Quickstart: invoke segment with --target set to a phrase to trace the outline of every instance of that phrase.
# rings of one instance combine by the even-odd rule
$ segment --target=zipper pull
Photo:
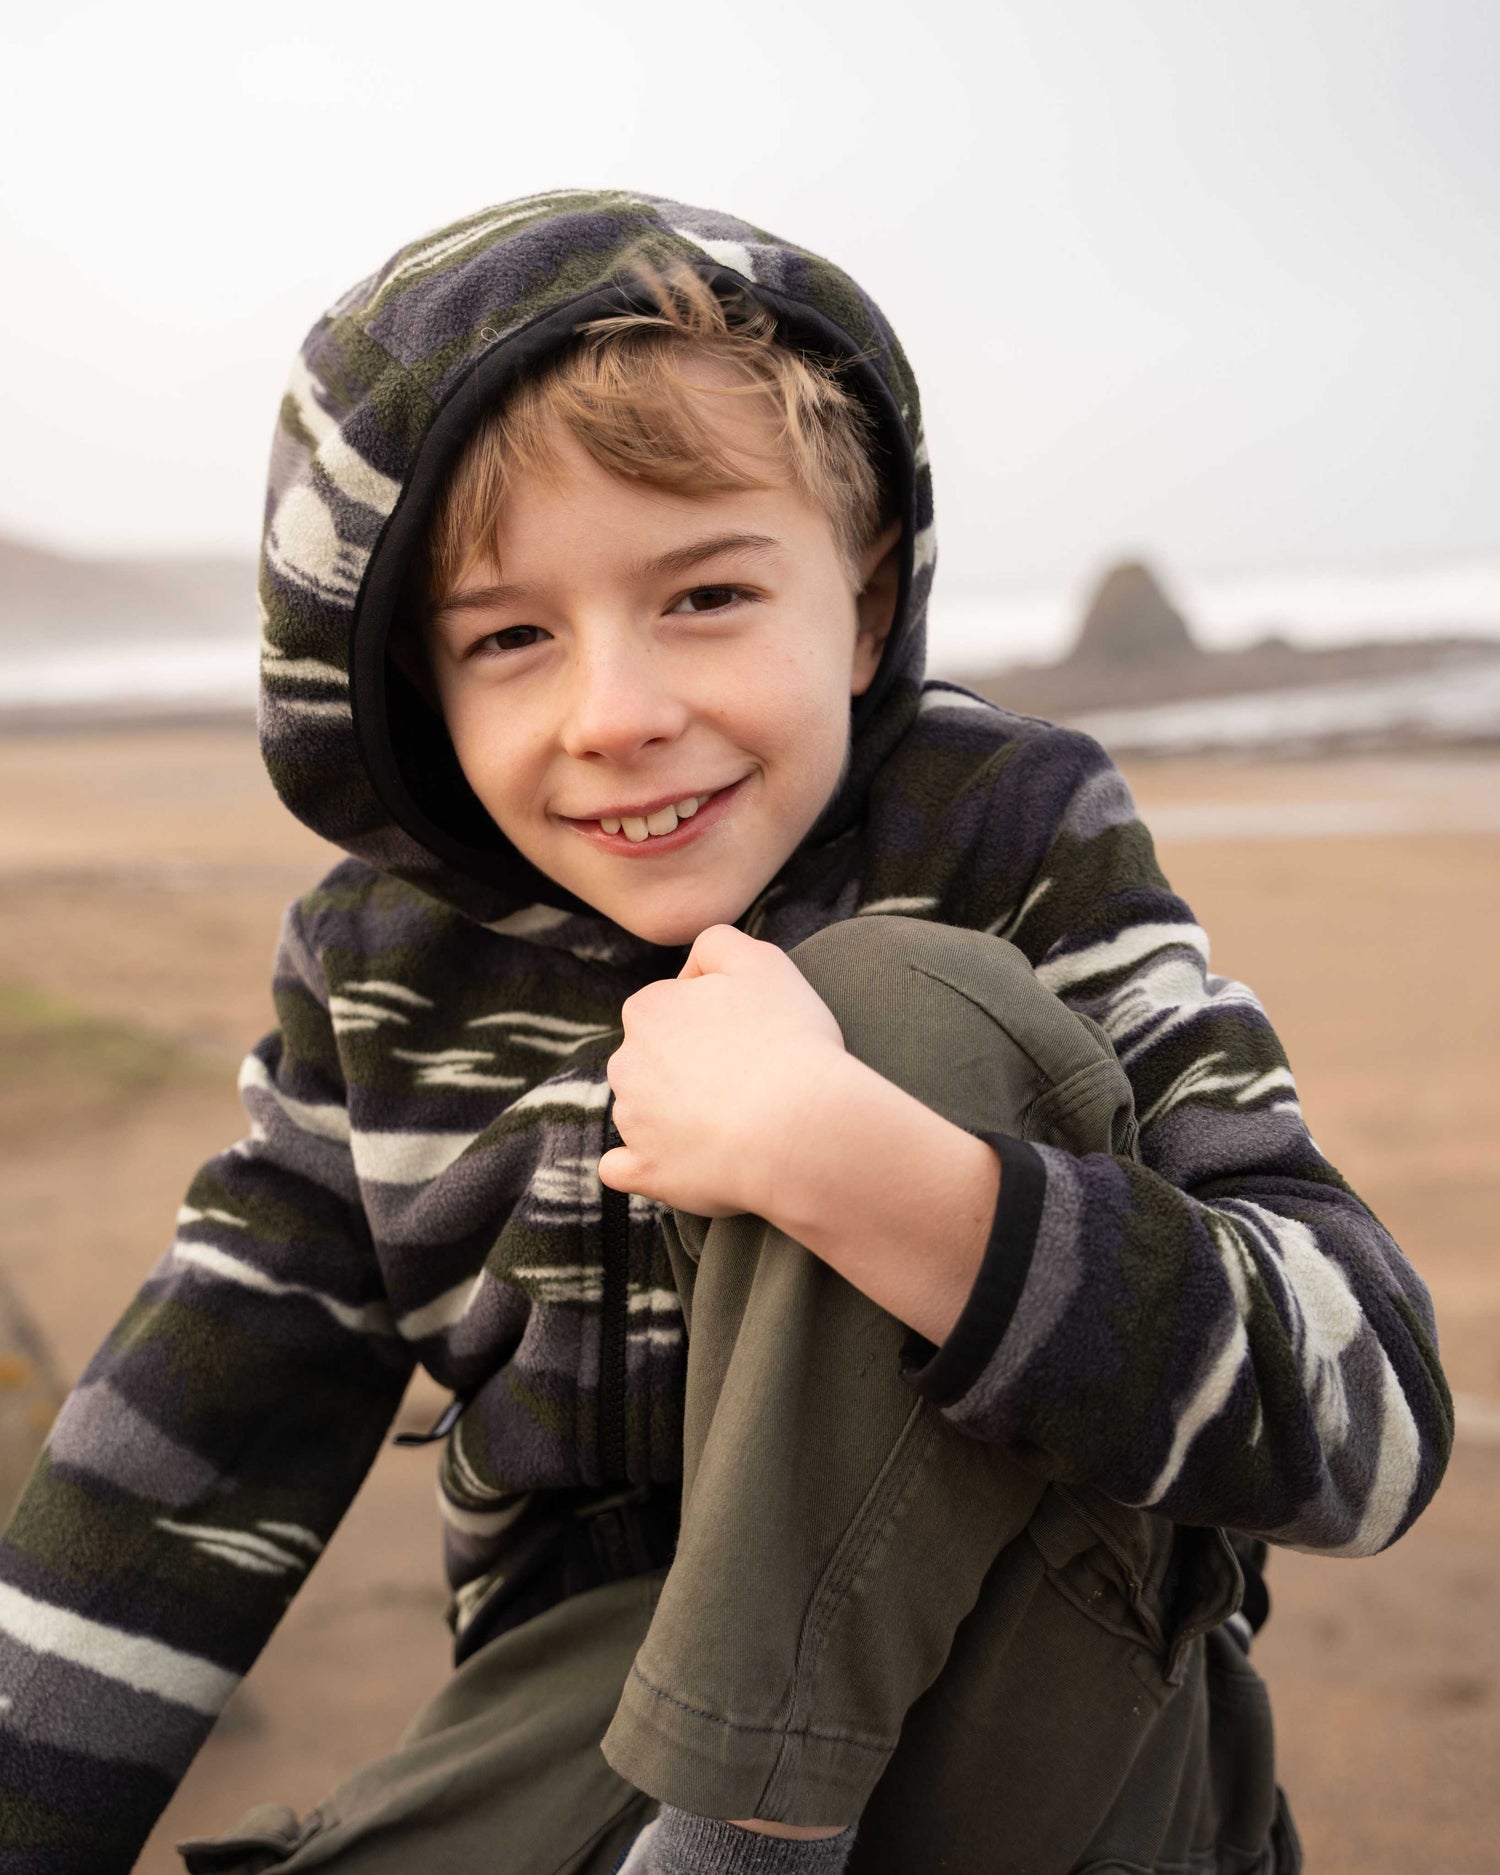
[[[455,1394],[429,1430],[424,1433],[402,1432],[395,1435],[391,1442],[394,1446],[411,1448],[446,1439],[453,1429],[468,1403],[468,1397]]]

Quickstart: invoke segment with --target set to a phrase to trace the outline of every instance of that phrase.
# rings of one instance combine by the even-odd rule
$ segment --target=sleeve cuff
[[[909,1331],[900,1349],[899,1370],[903,1379],[941,1408],[953,1404],[970,1389],[992,1357],[1012,1319],[1030,1267],[1041,1218],[1046,1179],[1044,1161],[1031,1145],[1007,1135],[975,1133],[996,1151],[1001,1163],[999,1198],[983,1258],[964,1309],[940,1348],[914,1330]]]

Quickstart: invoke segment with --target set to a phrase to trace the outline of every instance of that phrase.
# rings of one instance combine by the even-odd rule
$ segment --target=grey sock
[[[819,1840],[782,1839],[743,1829],[726,1821],[702,1817],[662,1804],[657,1818],[641,1833],[622,1867],[632,1875],[842,1875],[855,1839],[857,1821],[836,1836]]]

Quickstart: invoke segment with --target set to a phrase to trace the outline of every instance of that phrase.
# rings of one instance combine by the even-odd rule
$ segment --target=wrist
[[[797,1124],[787,1135],[779,1182],[759,1214],[812,1251],[891,1314],[939,1345],[962,1313],[982,1259],[999,1194],[1000,1166],[994,1150],[849,1054],[823,1067],[799,1096]]]
[[[801,1212],[810,1199],[815,1204],[820,1141],[828,1138],[830,1118],[849,1097],[851,1082],[872,1072],[839,1045],[816,1043],[779,1062],[775,1103],[757,1137],[738,1155],[742,1184],[739,1196],[742,1210],[764,1218],[793,1235],[784,1218]]]
[[[910,1137],[906,1122],[944,1121],[853,1055],[841,1052],[800,1077],[787,1117],[774,1191],[766,1194],[769,1208],[760,1214],[810,1248],[824,1239],[831,1225],[850,1216],[850,1202],[863,1186],[868,1170],[900,1129],[903,1147]]]

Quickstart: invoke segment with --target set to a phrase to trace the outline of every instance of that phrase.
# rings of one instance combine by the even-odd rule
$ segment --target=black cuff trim
[[[970,1389],[993,1355],[1011,1322],[1028,1274],[1039,1229],[1046,1186],[1044,1161],[1031,1145],[1007,1135],[976,1133],[1001,1159],[1000,1193],[984,1256],[963,1311],[940,1348],[914,1330],[909,1331],[900,1351],[900,1373],[916,1390],[940,1407],[952,1405]]]

